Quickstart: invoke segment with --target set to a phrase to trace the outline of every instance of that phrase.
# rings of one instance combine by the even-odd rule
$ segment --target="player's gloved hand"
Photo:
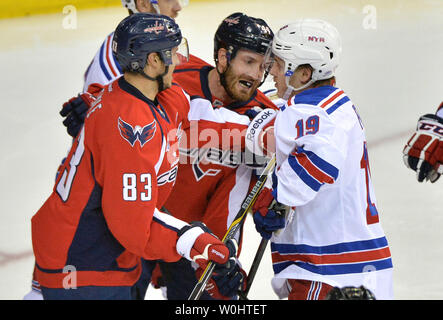
[[[159,265],[158,262],[152,272],[151,279],[152,286],[157,289],[161,288],[166,286],[164,282],[163,276]]]
[[[328,292],[324,300],[376,300],[374,294],[368,289],[363,286],[357,287],[350,286],[342,288],[336,286]]]
[[[249,120],[253,120],[263,109],[262,108],[258,106],[255,106],[249,109],[244,112],[244,115],[248,116],[251,119]]]
[[[67,129],[68,134],[74,138],[78,135],[83,124],[88,110],[91,105],[96,99],[95,95],[104,88],[100,84],[94,83],[88,87],[88,91],[84,93],[72,98],[68,101],[64,103],[61,112],[60,110],[60,115],[65,118],[63,124]]]
[[[417,172],[417,180],[422,183],[425,179],[435,183],[443,171],[443,119],[433,114],[428,114],[421,117],[418,122],[416,131],[408,141],[403,150],[403,158],[406,166]]]
[[[238,291],[246,289],[246,273],[241,267],[238,261],[234,265],[233,263],[233,268],[220,268],[220,266],[216,266],[212,275],[210,279],[207,284],[205,289],[208,293],[213,299],[222,300],[231,300],[236,299]],[[196,272],[197,279],[199,279],[203,273],[204,269],[198,268]]]
[[[177,248],[177,252],[188,260],[196,262],[200,268],[205,269],[210,260],[211,261],[220,265],[226,265],[226,269],[233,268],[231,258],[235,258],[236,254],[236,248],[235,244],[230,244],[229,242],[225,244],[209,231],[209,229],[201,222],[192,222],[191,224],[184,227],[178,232]]]
[[[251,121],[246,132],[245,139],[245,149],[243,162],[248,166],[254,168],[261,167],[265,167],[270,158],[275,152],[274,123],[274,121],[277,111],[269,108],[259,111],[256,109],[250,109],[244,113],[250,117],[254,116]]]
[[[285,219],[286,215],[290,208],[287,206],[280,203],[275,200],[272,194],[272,190],[269,188],[264,188],[260,193],[253,207],[253,218],[255,225],[256,229],[264,239],[271,239],[272,233],[276,231],[285,227]]]

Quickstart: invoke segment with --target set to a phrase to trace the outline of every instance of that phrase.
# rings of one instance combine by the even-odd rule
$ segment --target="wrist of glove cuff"
[[[203,223],[199,222],[194,222],[182,228],[178,233],[179,237],[176,244],[177,252],[184,257],[189,260],[197,263],[200,267],[205,268],[210,261],[222,265],[226,264],[229,260],[231,256],[231,250],[221,241],[214,235],[210,231]],[[209,230],[209,232],[205,232],[203,229]]]

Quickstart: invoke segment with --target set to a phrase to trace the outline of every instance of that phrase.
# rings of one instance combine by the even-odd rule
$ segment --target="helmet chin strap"
[[[156,0],[151,0],[150,2],[152,6],[157,14],[160,14],[160,10],[159,8],[158,1]]]
[[[148,75],[142,69],[138,72],[146,78],[152,81],[156,81],[158,84],[158,92],[160,92],[166,89],[164,85],[163,77],[167,74],[169,70],[169,66],[167,64],[165,67],[165,71],[161,74],[155,77],[155,78]]]
[[[316,81],[311,78],[306,84],[305,84],[297,88],[295,88],[289,84],[290,77],[293,75],[291,73],[291,76],[286,76],[286,82],[287,88],[282,98],[286,101],[288,101],[291,95],[294,91],[297,91],[302,90],[308,87]]]

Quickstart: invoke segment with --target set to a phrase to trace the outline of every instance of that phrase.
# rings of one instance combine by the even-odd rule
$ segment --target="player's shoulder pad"
[[[176,104],[180,101],[189,103],[190,100],[189,95],[178,83],[173,82],[170,88],[167,89],[160,92],[157,97],[162,103],[166,102],[172,104]]]
[[[339,107],[350,100],[342,89],[331,86],[323,86],[315,88],[309,89],[300,93],[293,97],[288,101],[287,106],[291,106],[291,105],[299,107],[301,106],[318,108],[319,109],[324,110],[327,114],[331,114],[333,112]]]

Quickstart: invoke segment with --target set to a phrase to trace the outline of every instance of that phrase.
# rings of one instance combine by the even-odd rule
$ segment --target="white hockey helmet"
[[[340,36],[336,28],[327,22],[319,19],[302,19],[281,28],[274,37],[272,48],[273,54],[285,61],[285,69],[286,83],[289,90],[300,90],[307,87],[316,81],[330,78],[335,75],[335,71],[338,65],[342,49]],[[289,85],[289,80],[292,75],[299,65],[309,64],[313,69],[312,78],[307,84],[299,88],[294,88]]]
[[[127,9],[132,11],[133,13],[137,13],[139,12],[136,6],[136,0],[121,0],[123,7],[127,8]],[[150,2],[157,14],[160,14],[160,8],[159,10],[158,0],[150,0]],[[186,6],[189,2],[189,0],[180,0],[180,3],[182,7]]]

